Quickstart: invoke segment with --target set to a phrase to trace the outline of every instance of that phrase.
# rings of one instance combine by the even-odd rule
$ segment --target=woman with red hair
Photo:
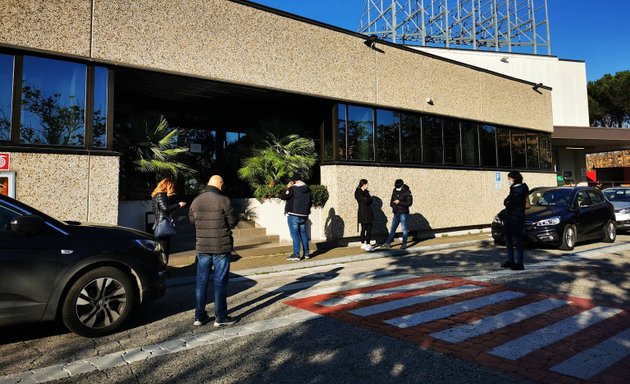
[[[183,207],[187,204],[182,201],[172,204],[170,202],[175,194],[175,186],[172,180],[168,178],[163,178],[158,184],[151,194],[152,198],[152,202],[155,219],[154,228],[162,219],[167,219],[171,220],[171,214],[176,210]],[[166,255],[167,261],[170,253],[170,237],[157,238]]]

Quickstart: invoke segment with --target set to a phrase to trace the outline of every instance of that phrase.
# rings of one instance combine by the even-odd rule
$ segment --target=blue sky
[[[587,77],[589,81],[597,80],[607,73],[613,74],[623,70],[630,70],[630,29],[627,24],[630,13],[630,0],[548,0],[548,6],[551,36],[551,54],[563,59],[580,60],[586,61]],[[356,31],[366,0],[254,0],[254,2],[346,29]]]

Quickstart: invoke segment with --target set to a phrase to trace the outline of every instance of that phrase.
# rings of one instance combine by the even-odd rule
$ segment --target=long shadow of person
[[[345,228],[345,224],[343,219],[337,214],[334,208],[330,208],[325,223],[325,236],[327,240],[340,239],[344,237]]]
[[[335,279],[343,267],[337,267],[327,272],[311,274],[299,277],[297,280],[277,288],[240,305],[230,309],[231,314],[247,308],[246,311],[237,315],[239,319],[243,318],[288,297],[293,294],[299,291],[308,289],[323,281]]]
[[[373,196],[373,200],[372,207],[374,215],[373,231],[373,235],[383,238],[383,243],[388,234],[388,230],[387,227],[388,219],[383,209],[383,200],[378,197]]]
[[[412,213],[409,218],[409,233],[412,239],[412,241],[410,245],[414,245],[425,240],[435,238],[435,232],[432,228],[426,217],[419,213]]]

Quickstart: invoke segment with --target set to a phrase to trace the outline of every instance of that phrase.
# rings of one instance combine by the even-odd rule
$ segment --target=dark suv
[[[60,318],[69,329],[80,335],[91,337],[102,336],[113,332],[120,327],[139,304],[162,296],[165,292],[166,268],[166,258],[157,242],[146,233],[123,227],[100,225],[88,225],[77,222],[65,222],[59,221],[9,197],[0,195],[0,325],[53,320]]]
[[[529,243],[551,244],[565,250],[572,250],[578,241],[587,240],[600,240],[613,243],[616,238],[615,213],[612,205],[598,189],[589,187],[539,187],[531,190],[529,196],[531,208],[526,211],[524,240]],[[496,243],[504,243],[504,230],[502,221],[497,214],[494,219],[492,225],[492,235]]]

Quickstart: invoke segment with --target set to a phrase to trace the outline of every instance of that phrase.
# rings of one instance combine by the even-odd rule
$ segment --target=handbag
[[[173,219],[169,217],[165,217],[156,224],[154,228],[154,237],[159,238],[165,238],[174,236],[176,234],[176,230],[175,225]]]
[[[526,196],[524,206],[525,210],[526,210],[531,208],[531,204],[529,199],[530,198]]]

